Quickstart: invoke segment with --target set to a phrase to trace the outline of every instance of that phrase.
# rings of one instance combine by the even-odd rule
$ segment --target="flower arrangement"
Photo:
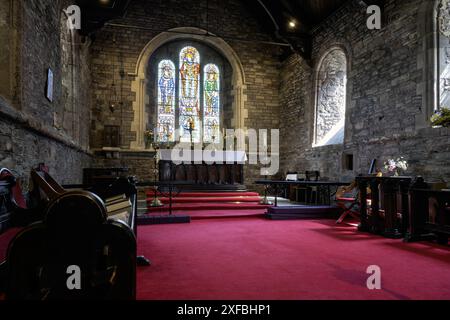
[[[146,130],[144,133],[144,137],[149,140],[153,140],[154,135],[153,130],[149,129],[150,130]]]
[[[154,134],[153,130],[149,129],[149,130],[144,131],[144,136],[146,148],[150,148],[151,144],[154,140]]]
[[[400,172],[405,171],[406,171],[408,167],[408,163],[407,162],[403,157],[400,157],[396,159],[391,159],[387,160],[384,164],[385,169],[390,173],[395,174],[393,175],[398,176]]]
[[[430,119],[433,126],[437,126],[450,127],[450,108],[445,108],[443,107],[432,116],[431,119]]]

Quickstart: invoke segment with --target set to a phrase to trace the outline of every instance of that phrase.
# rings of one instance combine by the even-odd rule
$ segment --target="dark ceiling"
[[[133,0],[77,0],[76,3],[80,6],[82,14],[82,28],[81,32],[83,35],[87,35],[102,27],[107,21],[121,17],[125,14],[129,4]]]
[[[254,11],[259,19],[263,19],[262,24],[273,23],[270,14],[280,28],[280,32],[291,33],[305,33],[309,31],[311,27],[320,23],[348,0],[252,0],[251,3]],[[288,26],[290,21],[295,21],[296,25],[294,28]],[[249,4],[251,2],[245,1]]]
[[[274,36],[275,41],[286,44],[289,44],[291,49],[307,57],[309,52],[310,34],[311,29],[320,23],[343,5],[346,2],[355,0],[241,0],[248,10],[254,14],[265,31]],[[86,35],[91,33],[104,25],[107,21],[124,16],[129,5],[132,0],[78,0],[77,4],[81,7],[83,16],[82,22],[83,24],[82,33]],[[362,5],[377,4],[381,4],[382,0],[358,0]],[[211,0],[199,0],[207,2]]]
[[[263,24],[270,24],[272,28],[273,21],[272,18],[279,24],[281,29],[285,29],[288,25],[288,21],[295,19],[298,24],[296,31],[307,31],[308,28],[319,23],[348,0],[249,0],[241,0],[260,19]],[[102,22],[124,15],[129,4],[132,0],[78,0],[77,3],[83,10],[86,25],[89,29],[85,31],[90,31],[94,30],[96,26],[100,26]]]

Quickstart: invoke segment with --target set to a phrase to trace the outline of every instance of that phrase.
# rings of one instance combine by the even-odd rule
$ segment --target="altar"
[[[179,182],[187,184],[184,188],[192,190],[216,191],[220,190],[225,191],[230,191],[245,190],[244,171],[244,165],[247,161],[247,156],[245,152],[241,151],[222,151],[200,150],[161,150],[158,152],[159,162],[159,181],[164,182]]]

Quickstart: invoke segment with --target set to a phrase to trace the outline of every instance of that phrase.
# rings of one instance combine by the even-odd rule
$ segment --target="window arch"
[[[438,69],[438,98],[435,107],[435,111],[436,111],[443,107],[450,108],[450,0],[441,0],[438,4],[437,20],[438,48],[438,61],[437,65]]]
[[[177,65],[170,59],[162,59],[158,65],[158,79],[157,83],[158,89],[157,103],[158,107],[157,120],[157,141],[162,142],[172,142],[178,139],[175,135],[175,128],[179,128],[179,140],[183,142],[190,142],[192,133],[192,143],[214,143],[219,136],[221,120],[221,101],[220,97],[221,83],[221,73],[219,68],[216,64],[208,63],[202,68],[200,52],[196,47],[189,45],[179,50]],[[206,56],[205,60],[210,59]]]
[[[317,85],[316,100],[314,146],[319,146],[341,144],[344,142],[346,102],[347,68],[347,60],[346,55],[341,49],[337,48],[328,52],[322,59],[319,65],[317,76]]]

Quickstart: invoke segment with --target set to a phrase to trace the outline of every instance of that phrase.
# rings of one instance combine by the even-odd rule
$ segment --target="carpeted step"
[[[189,212],[201,211],[206,210],[251,210],[266,209],[272,206],[260,205],[261,204],[244,203],[237,204],[229,203],[198,203],[192,204],[186,203],[188,204],[179,203],[181,204],[173,204],[172,208],[174,212],[182,210]],[[170,208],[166,205],[158,208],[149,207],[147,213],[166,211]]]
[[[336,206],[288,206],[284,207],[273,207],[269,208],[266,217],[272,220],[286,220],[309,219],[330,219],[337,218],[342,211],[342,209]]]
[[[181,214],[189,216],[192,220],[220,219],[225,218],[230,218],[259,217],[264,218],[267,209],[263,208],[262,209],[244,210],[215,210],[193,211],[173,211],[173,217]],[[145,224],[144,222],[152,219],[152,217],[158,218],[159,217],[170,217],[168,211],[161,211],[152,213],[142,216],[138,223],[141,224]]]
[[[202,197],[200,198],[213,197],[217,198],[220,197],[260,197],[259,193],[255,192],[183,192],[178,195],[179,196],[185,198],[197,198]],[[152,191],[147,191],[147,197],[150,198],[154,197],[154,192]],[[174,197],[178,196],[174,194]]]
[[[237,203],[242,202],[249,203],[258,203],[262,200],[259,196],[255,197],[256,196],[229,197],[189,197],[179,196],[172,198],[172,203],[203,203],[207,202],[220,203]],[[159,197],[159,200],[163,203],[168,204],[171,198],[165,197]],[[150,203],[155,199],[152,197],[147,198],[147,203]]]

